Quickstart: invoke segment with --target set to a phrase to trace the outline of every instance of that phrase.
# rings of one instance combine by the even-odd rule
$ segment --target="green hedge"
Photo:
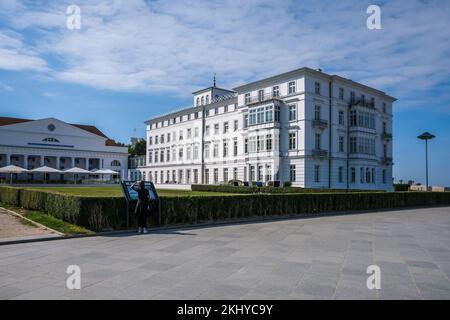
[[[191,224],[221,220],[241,218],[277,216],[290,216],[329,212],[364,210],[383,209],[418,206],[450,205],[450,193],[403,192],[395,193],[371,193],[367,192],[359,193],[351,193],[275,194],[260,194],[229,196],[176,197],[164,198],[162,202],[162,225],[168,224],[187,223]]]
[[[223,185],[207,185],[195,184],[190,186],[192,191],[209,192],[235,193],[240,194],[244,194],[267,193],[271,194],[278,193],[276,194],[299,193],[333,193],[362,192],[386,192],[384,191],[374,190],[338,189],[330,189],[308,188],[295,187],[287,186],[279,187],[267,186],[261,187],[251,186],[247,187],[243,186]]]
[[[161,225],[190,224],[251,217],[290,216],[328,212],[385,209],[418,206],[450,205],[450,192],[385,192],[297,193],[292,192],[283,194],[245,194],[233,196],[209,196],[161,197]],[[0,202],[33,210],[41,211],[73,224],[85,227],[91,230],[103,230],[108,227],[116,229],[125,227],[125,201],[123,197],[87,197],[68,195],[49,191],[31,190],[8,187],[0,187]],[[130,213],[130,226],[134,226],[134,213],[133,208]],[[154,215],[151,220],[152,226],[156,224],[157,219]]]
[[[102,230],[106,228],[122,228],[125,224],[125,201],[123,197],[86,197],[70,195],[48,191],[24,189],[9,187],[0,187],[0,202],[25,208],[25,209],[41,211],[60,219],[70,223],[85,227],[91,230]],[[133,215],[130,215],[133,224]]]

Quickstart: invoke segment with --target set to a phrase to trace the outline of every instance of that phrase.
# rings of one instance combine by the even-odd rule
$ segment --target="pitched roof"
[[[76,127],[83,130],[99,136],[108,139],[104,142],[106,146],[121,146],[114,141],[115,140],[110,139],[101,131],[96,127],[91,125],[76,124],[72,124],[68,123],[68,124]],[[35,120],[17,118],[7,117],[0,117],[0,126],[10,125],[15,124],[33,121]]]

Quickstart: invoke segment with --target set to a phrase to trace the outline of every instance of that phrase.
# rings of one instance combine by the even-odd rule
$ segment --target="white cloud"
[[[31,70],[44,71],[46,68],[46,61],[38,56],[36,52],[27,48],[25,46],[17,33],[9,34],[0,30],[0,69],[13,70]]]
[[[210,1],[154,1],[149,3],[139,0],[117,1],[77,1],[81,9],[82,30],[67,30],[65,26],[65,10],[69,2],[42,6],[30,5],[5,18],[11,27],[30,38],[25,47],[22,40],[8,39],[13,49],[0,46],[0,67],[12,69],[28,68],[45,69],[44,57],[51,57],[57,61],[50,73],[55,79],[104,89],[151,92],[170,91],[188,95],[190,91],[210,84],[213,72],[218,74],[219,85],[229,87],[302,66],[321,67],[327,72],[340,74],[387,91],[396,97],[427,90],[448,80],[450,72],[450,31],[448,19],[450,15],[450,3],[434,0],[389,1],[382,5],[382,30],[371,31],[366,28],[366,8],[371,3],[362,1],[259,1],[214,0]]]
[[[14,88],[4,83],[0,82],[0,88],[6,91],[12,92],[13,90],[14,92]]]

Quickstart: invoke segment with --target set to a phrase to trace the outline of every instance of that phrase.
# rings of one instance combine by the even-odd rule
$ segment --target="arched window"
[[[206,95],[206,104],[209,104],[209,95]]]
[[[204,97],[201,97],[201,105],[204,105]]]
[[[55,142],[59,143],[59,140],[55,138],[51,137],[49,137],[44,139],[41,141],[46,142]]]
[[[120,161],[116,160],[114,160],[111,162],[111,166],[121,166],[121,165]]]
[[[198,96],[196,100],[196,105],[199,106],[200,104],[200,100]]]

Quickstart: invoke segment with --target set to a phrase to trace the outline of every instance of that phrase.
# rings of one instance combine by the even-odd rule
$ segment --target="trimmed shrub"
[[[0,202],[4,203],[9,205],[18,206],[20,202],[20,190],[19,188],[3,186],[1,187],[0,188]]]
[[[293,187],[289,186],[281,187],[268,186],[260,187],[256,187],[256,181],[254,186],[247,187],[243,186],[221,185],[201,185],[199,184],[191,185],[191,191],[210,192],[233,193],[240,193],[244,194],[255,193],[317,193],[331,193],[364,192],[386,192],[384,191],[379,191],[348,189],[350,190],[342,189],[327,189],[309,188]]]
[[[393,185],[394,187],[394,191],[408,191],[410,187],[410,185],[408,184],[395,184]]]

